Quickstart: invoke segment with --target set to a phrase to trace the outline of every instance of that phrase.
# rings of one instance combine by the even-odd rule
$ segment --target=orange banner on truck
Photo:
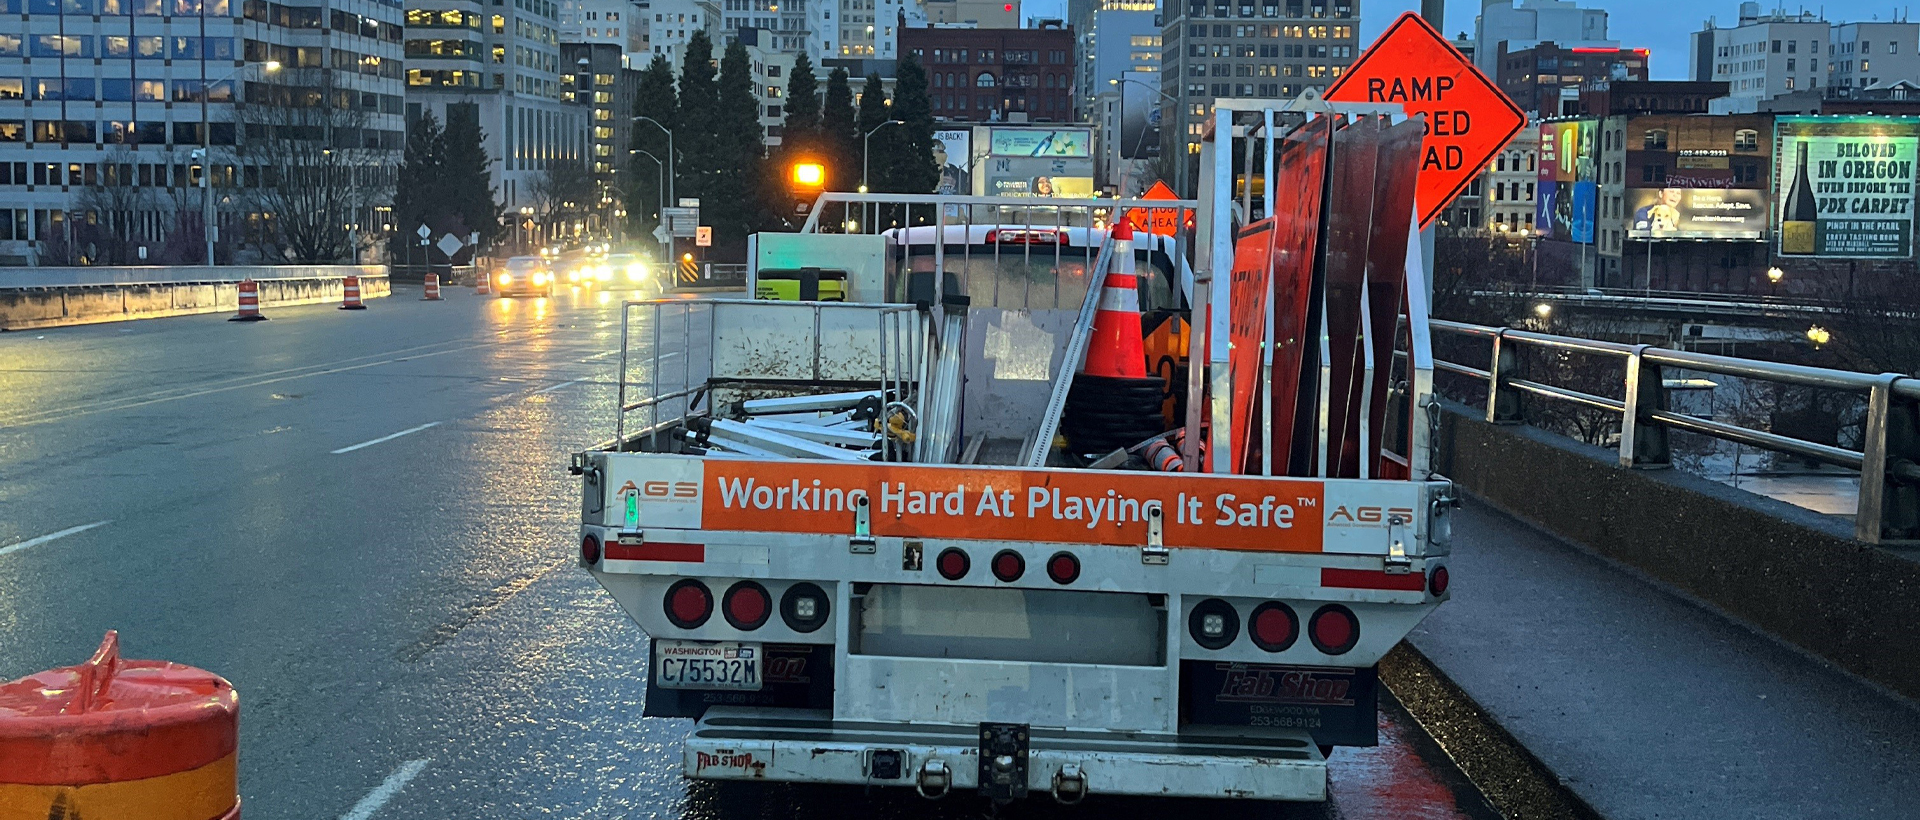
[[[1145,546],[1151,509],[1161,510],[1164,545],[1279,552],[1320,552],[1323,545],[1322,483],[1312,481],[1184,474],[1078,472],[904,465],[742,461],[711,459],[704,461],[700,501],[702,525],[710,529],[769,532],[852,534],[858,497],[868,498],[871,534],[880,536],[1022,541]]]

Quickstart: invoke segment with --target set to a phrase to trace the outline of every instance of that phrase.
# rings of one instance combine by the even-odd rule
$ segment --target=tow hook
[[[1051,793],[1055,800],[1062,805],[1071,805],[1079,803],[1087,794],[1087,784],[1085,775],[1077,764],[1068,763],[1061,766],[1052,779]]]
[[[917,792],[923,797],[930,800],[936,800],[945,796],[951,788],[952,782],[951,773],[946,763],[942,760],[926,760],[918,770],[915,785]]]

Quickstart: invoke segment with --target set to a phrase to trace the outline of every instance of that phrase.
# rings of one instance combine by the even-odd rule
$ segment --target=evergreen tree
[[[876,143],[882,135],[894,137],[888,144],[896,149],[890,153],[887,177],[894,190],[905,193],[931,193],[939,183],[939,169],[933,160],[934,144],[934,125],[929,94],[928,75],[916,56],[909,51],[897,64],[895,93],[891,110],[892,118],[902,122],[875,137]]]
[[[411,245],[416,227],[427,222],[439,204],[446,202],[442,182],[445,177],[445,150],[444,131],[432,111],[427,108],[408,128],[403,160],[396,173],[396,186],[393,205],[394,235],[389,252],[394,260],[403,260]]]
[[[491,160],[485,147],[485,136],[479,124],[477,108],[473,106],[450,107],[443,138],[445,147],[443,204],[469,231],[478,233],[483,243],[491,243],[502,231],[502,209],[491,181]]]
[[[898,134],[890,133],[896,126],[874,133],[875,129],[891,118],[887,98],[880,75],[875,71],[866,78],[861,92],[854,136],[857,164],[855,171],[868,177],[869,191],[894,191],[889,182],[889,161],[891,140]]]
[[[715,115],[718,102],[718,90],[712,52],[712,42],[704,30],[696,30],[686,45],[681,69],[675,146],[680,155],[681,166],[676,173],[679,197],[701,197],[705,208],[711,179],[721,167],[723,152],[718,149],[719,133]]]
[[[631,147],[646,151],[660,163],[636,152],[628,157],[627,208],[634,235],[649,235],[659,223],[659,210],[668,175],[676,170],[670,163],[669,147],[678,148],[677,140],[672,142],[661,129],[641,120],[631,124]],[[678,103],[673,67],[663,55],[655,55],[639,79],[633,115],[650,117],[666,129],[676,128],[678,120]]]
[[[858,182],[858,147],[854,141],[856,113],[849,75],[844,68],[836,67],[829,74],[821,116],[820,147],[828,173],[829,190],[851,191]]]
[[[759,121],[759,103],[755,92],[750,59],[744,45],[737,40],[729,44],[722,59],[718,80],[717,103],[709,115],[715,129],[709,145],[714,162],[707,186],[703,191],[703,221],[715,229],[717,248],[743,248],[747,236],[764,220],[764,133]]]
[[[791,157],[817,153],[820,149],[821,108],[818,85],[810,59],[803,53],[797,56],[789,78],[786,94],[785,118],[781,136],[784,152]]]

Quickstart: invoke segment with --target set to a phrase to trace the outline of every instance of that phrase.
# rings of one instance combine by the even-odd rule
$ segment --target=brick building
[[[991,29],[934,27],[902,29],[900,37],[901,52],[916,54],[928,72],[933,115],[936,119],[966,121],[995,121],[1064,122],[1075,121],[1073,105],[1074,73],[1074,36],[1071,28],[1057,22],[1030,29]]]
[[[1610,47],[1564,47],[1549,40],[1515,51],[1507,51],[1503,42],[1497,55],[1495,83],[1523,110],[1545,118],[1569,113],[1562,109],[1562,98],[1576,98],[1582,88],[1595,82],[1643,81],[1648,79],[1648,53],[1646,49]]]

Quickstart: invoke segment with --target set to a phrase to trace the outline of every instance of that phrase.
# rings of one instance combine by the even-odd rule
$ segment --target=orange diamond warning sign
[[[1187,227],[1193,226],[1193,212],[1189,209],[1144,209],[1136,208],[1128,211],[1126,217],[1136,232],[1147,232],[1167,236],[1174,236],[1184,213]],[[1173,190],[1163,182],[1157,181],[1139,198],[1147,200],[1174,200],[1178,198]]]
[[[1408,115],[1425,114],[1427,123],[1416,195],[1422,228],[1429,224],[1472,180],[1482,167],[1526,124],[1525,114],[1418,14],[1405,13],[1376,40],[1326,93],[1324,99],[1336,102],[1401,104]]]

